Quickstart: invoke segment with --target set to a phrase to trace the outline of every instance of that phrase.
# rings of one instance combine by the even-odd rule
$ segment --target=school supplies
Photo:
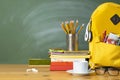
[[[80,51],[68,51],[61,49],[57,48],[55,49],[49,49],[48,54],[49,52],[50,62],[51,60],[50,65],[50,70],[53,71],[62,71],[60,70],[64,71],[73,69],[73,61],[76,60],[84,60],[88,58],[90,58],[89,51],[84,50]]]
[[[119,39],[119,36],[117,35],[120,35],[120,25],[119,21],[120,13],[120,5],[116,3],[111,2],[107,2],[105,3],[104,3],[97,7],[93,13],[92,14],[90,18],[90,22],[92,23],[89,24],[91,33],[92,33],[92,38],[90,42],[89,43],[89,49],[91,57],[89,60],[90,67],[93,68],[106,66],[107,67],[115,67],[120,68],[120,46],[118,46],[119,42],[118,43]],[[105,37],[106,35],[106,39]]]
[[[81,27],[80,28],[78,20],[74,21],[75,20],[69,20],[71,21],[66,21],[61,23],[61,27],[65,33],[66,34],[80,34],[81,31],[84,25],[83,23]]]
[[[67,50],[70,51],[77,51],[78,49],[78,40],[79,42],[78,38],[79,40],[78,36],[83,28],[84,24],[81,25],[83,26],[79,26],[79,24],[78,20],[74,21],[75,20],[69,20],[71,21],[66,21],[61,23],[61,26],[63,30],[66,34],[66,38]]]
[[[76,20],[75,31],[78,26],[78,22],[79,24],[78,20]]]
[[[69,35],[71,33],[70,26],[69,27],[69,22],[67,20],[65,23],[66,29]]]
[[[72,32],[72,34],[75,34],[74,22],[72,19],[70,22],[70,28]]]
[[[84,24],[82,24],[82,26],[77,28],[76,30],[76,34],[77,32],[79,34],[83,28]]]
[[[63,22],[62,21],[61,26],[62,28],[65,33],[67,34],[67,31]]]

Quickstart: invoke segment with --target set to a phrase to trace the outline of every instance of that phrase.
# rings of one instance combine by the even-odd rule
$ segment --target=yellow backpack
[[[116,3],[111,2],[107,2],[105,3],[104,3],[98,6],[92,14],[89,22],[86,28],[85,39],[87,41],[89,41],[89,49],[91,57],[89,61],[90,67],[93,68],[101,66],[107,66],[116,67],[120,67],[120,47],[119,42],[120,44],[120,37],[119,39],[120,33],[120,5]]]

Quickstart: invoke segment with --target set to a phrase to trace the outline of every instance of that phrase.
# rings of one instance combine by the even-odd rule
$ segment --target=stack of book
[[[60,49],[49,49],[50,60],[51,60],[50,66],[50,70],[68,70],[73,69],[73,60],[84,60],[88,58],[90,58],[89,52],[84,50],[80,51],[67,51]]]

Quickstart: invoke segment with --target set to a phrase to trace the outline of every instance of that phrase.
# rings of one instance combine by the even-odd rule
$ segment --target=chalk
[[[33,69],[26,69],[26,72],[35,72],[35,73],[39,71],[35,68],[31,68]]]
[[[34,68],[32,68],[32,72],[38,72],[38,70]]]

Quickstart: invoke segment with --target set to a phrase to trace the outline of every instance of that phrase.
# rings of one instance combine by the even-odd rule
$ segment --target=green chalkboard
[[[86,27],[86,25],[89,20],[91,14],[96,7],[100,4],[107,1],[113,1],[119,3],[120,1],[118,0],[71,0],[0,0],[0,64],[22,64],[22,63],[26,64],[30,58],[43,58],[47,59],[49,58],[48,53],[48,49],[51,48],[59,48],[66,49],[66,36],[62,29],[61,30],[60,23],[63,21],[75,20],[77,19],[79,20],[79,24],[80,26],[83,22],[84,23]],[[79,49],[88,49],[88,43],[84,41],[84,38],[85,26],[79,36]]]

